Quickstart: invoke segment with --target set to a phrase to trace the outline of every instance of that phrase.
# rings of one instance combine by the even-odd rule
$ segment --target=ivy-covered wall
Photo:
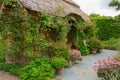
[[[58,17],[60,16],[55,16],[47,14],[44,14],[38,13],[30,15],[29,12],[29,10],[27,10],[23,7],[19,6],[19,4],[15,1],[17,0],[12,0],[8,1],[6,0],[2,2],[4,2],[4,6],[1,7],[0,20],[0,33],[3,38],[5,42],[6,48],[6,60],[11,62],[15,61],[19,62],[19,60],[23,60],[21,63],[25,61],[24,60],[22,56],[21,58],[21,54],[23,57],[24,55],[28,57],[32,57],[32,60],[38,53],[42,54],[43,51],[48,49],[53,43],[61,40],[66,41],[66,44],[70,42],[69,41],[74,45],[76,49],[83,50],[82,53],[82,55],[90,53],[89,52],[88,50],[87,53],[84,53],[84,50],[86,50],[87,48],[82,49],[82,46],[88,47],[84,45],[83,40],[88,38],[92,36],[94,32],[94,28],[93,25],[90,24],[85,22],[79,17],[75,17],[75,20],[72,20],[69,16],[64,18]],[[70,48],[74,48],[73,47],[70,46]],[[10,56],[12,55],[13,57]]]

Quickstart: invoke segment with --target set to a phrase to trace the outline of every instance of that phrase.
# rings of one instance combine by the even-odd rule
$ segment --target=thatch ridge
[[[76,4],[76,3],[71,0],[63,0],[64,2],[68,2],[67,3],[77,7],[80,8],[80,6]]]
[[[79,5],[78,5],[74,2],[71,0],[19,0],[20,3],[26,8],[30,10],[42,13],[45,13],[57,15],[63,17],[64,17],[70,14],[75,14],[83,19],[84,21],[89,22],[90,22],[90,20],[88,16],[81,10]]]

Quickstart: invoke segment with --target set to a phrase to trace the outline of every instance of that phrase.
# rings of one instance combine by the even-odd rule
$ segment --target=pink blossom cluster
[[[93,68],[95,71],[99,69],[111,68],[116,65],[120,65],[120,61],[117,61],[109,57],[110,58],[104,59],[99,59],[95,64],[93,67]]]
[[[73,49],[71,51],[72,55],[81,55],[81,52],[79,50]]]

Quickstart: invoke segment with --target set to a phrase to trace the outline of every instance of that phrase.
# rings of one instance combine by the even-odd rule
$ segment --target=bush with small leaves
[[[55,71],[52,67],[49,61],[50,60],[45,57],[40,57],[40,58],[36,60],[31,62],[23,68],[21,70],[20,75],[21,73],[20,77],[24,80],[49,80],[55,76]]]

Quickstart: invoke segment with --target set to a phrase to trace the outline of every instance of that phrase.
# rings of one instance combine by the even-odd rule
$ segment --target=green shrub
[[[101,49],[102,47],[102,42],[98,39],[94,37],[91,37],[88,41],[88,45],[91,50],[94,49]]]
[[[68,63],[67,60],[66,60],[62,57],[55,57],[51,59],[51,65],[55,68],[65,68],[63,67],[67,66]]]
[[[85,45],[83,41],[81,40],[79,41],[78,50],[80,50],[81,54],[81,55],[85,56],[83,55],[88,55],[89,53],[89,48],[86,46]]]
[[[70,56],[70,50],[67,44],[63,41],[58,41],[54,43],[53,44],[50,50],[50,56],[53,57],[62,57],[66,59],[68,59]]]
[[[20,69],[22,68],[22,65],[15,63],[17,64],[0,64],[0,70],[2,70],[8,72],[17,76],[19,76]]]
[[[112,38],[119,38],[120,34],[120,26],[118,21],[115,21],[117,20],[111,17],[102,17],[104,18],[99,18],[95,20],[96,24],[97,29],[98,27],[97,35],[99,39],[104,40],[108,40]]]
[[[31,62],[23,68],[21,70],[20,75],[21,73],[20,77],[24,80],[49,80],[53,77],[55,76],[55,72],[51,65],[49,61],[50,60],[45,57],[40,57],[40,58],[36,60]]]
[[[106,41],[104,41],[104,45],[105,43],[104,47],[107,49],[115,50],[119,47],[115,46],[120,42],[120,38],[116,39],[117,38],[111,38],[110,40]]]

